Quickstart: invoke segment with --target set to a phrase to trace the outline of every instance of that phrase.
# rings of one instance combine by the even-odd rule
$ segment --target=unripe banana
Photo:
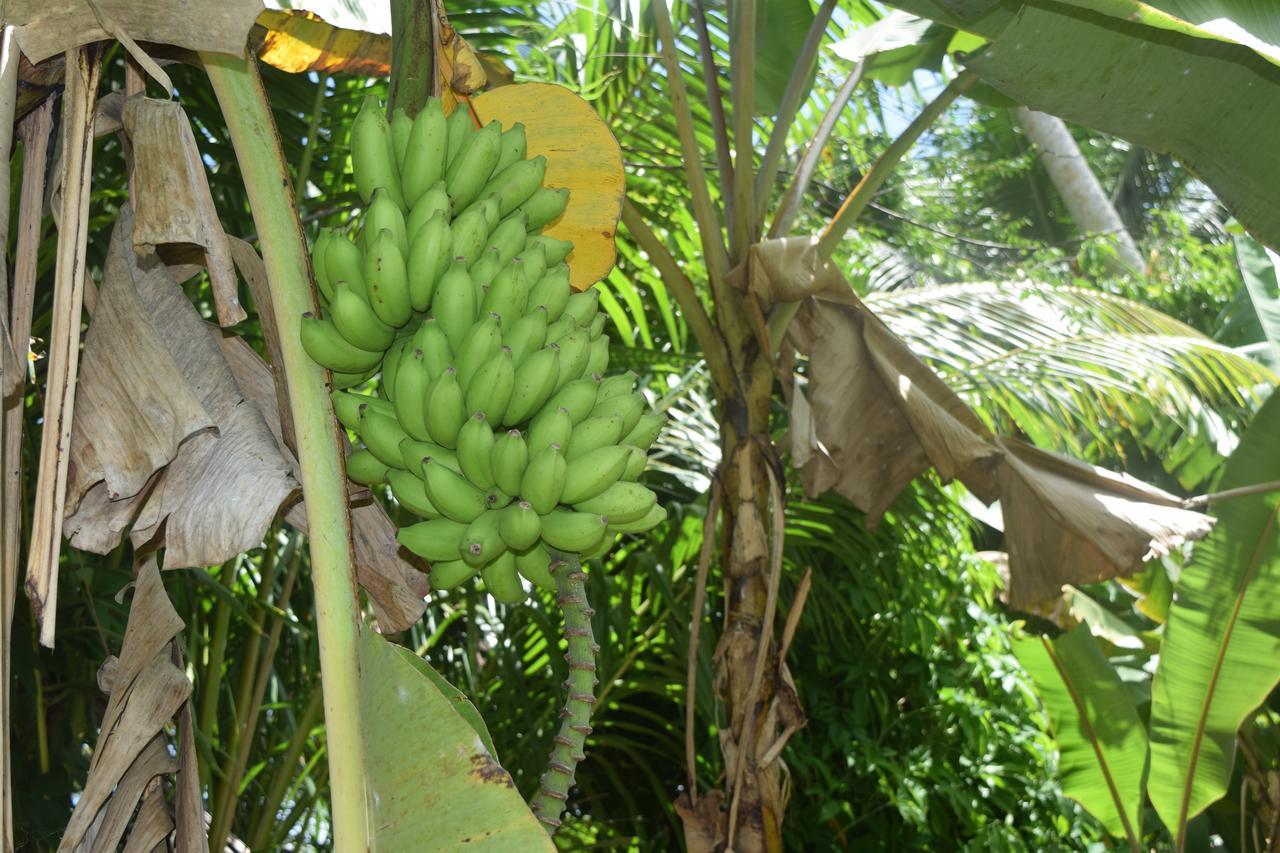
[[[571,293],[569,267],[557,262],[530,288],[529,304],[546,306],[548,314],[548,323],[553,322],[561,317]]]
[[[504,329],[511,328],[524,314],[528,298],[528,287],[523,262],[518,257],[504,267],[491,281],[481,304],[481,314],[495,313],[500,316]]]
[[[545,156],[540,155],[533,158],[514,162],[499,173],[495,173],[483,190],[483,195],[496,197],[498,201],[500,217],[506,217],[530,199],[540,187],[545,174],[547,162]],[[534,226],[523,226],[527,229]]]
[[[484,493],[465,478],[444,465],[436,462],[429,458],[422,463],[423,479],[428,497],[433,505],[446,517],[460,522],[469,523],[481,515],[486,509]]]
[[[473,203],[473,207],[482,213],[486,226],[486,242],[489,236],[500,223],[501,219],[499,212],[498,202],[496,198],[489,197],[485,197]]]
[[[613,445],[595,449],[567,462],[564,486],[560,500],[567,504],[580,503],[600,494],[619,480],[626,467],[630,451],[623,446]]]
[[[308,312],[303,314],[300,323],[300,338],[304,349],[315,362],[323,367],[344,373],[359,373],[373,369],[382,358],[382,351],[374,352],[357,347],[346,341],[331,322],[321,320]]]
[[[327,267],[323,261],[327,247],[333,236],[333,229],[327,228],[320,228],[312,245],[310,257],[313,278],[320,293],[325,300],[331,301],[333,297],[332,281],[329,279]]]
[[[419,441],[409,438],[400,443],[400,454],[406,470],[415,476],[419,476],[423,460],[429,457],[437,464],[443,464],[461,475],[462,471],[457,452],[430,441]]]
[[[543,407],[554,391],[558,380],[559,370],[558,366],[559,354],[558,348],[547,348],[535,352],[516,368],[511,397],[503,417],[503,422],[509,424],[523,423]]]
[[[499,532],[509,548],[516,551],[523,551],[530,548],[538,541],[541,531],[541,518],[533,509],[531,504],[525,500],[510,505],[501,511],[501,518],[499,524]]]
[[[589,327],[598,310],[600,292],[595,286],[583,291],[571,294],[567,300],[563,316],[571,317],[577,326]]]
[[[501,154],[501,128],[499,122],[490,122],[470,139],[468,144],[457,155],[448,166],[446,172],[446,181],[452,201],[452,210],[459,211],[465,209],[480,193],[491,176]]]
[[[633,482],[618,481],[598,495],[574,505],[575,510],[606,516],[611,526],[637,521],[643,518],[649,512],[656,502],[656,496],[654,492],[643,486]]]
[[[338,282],[334,287],[329,310],[330,319],[341,336],[352,345],[368,351],[385,351],[395,340],[395,330],[380,320],[368,303],[345,282]]]
[[[627,447],[629,455],[625,470],[621,479],[626,481],[633,482],[637,481],[642,475],[647,465],[648,459],[646,452],[638,447],[627,445],[622,445]]]
[[[501,509],[510,504],[513,497],[495,486],[485,492],[485,504],[487,509],[492,510]]]
[[[558,343],[561,350],[557,388],[563,388],[570,382],[581,378],[587,366],[591,353],[591,343],[585,330],[578,329],[563,337]]]
[[[458,559],[464,537],[468,529],[468,525],[446,518],[439,518],[409,525],[400,529],[397,534],[397,541],[410,551],[430,561],[440,561]]]
[[[408,322],[412,315],[412,307],[404,258],[396,243],[395,238],[388,229],[383,229],[374,242],[365,258],[365,277],[370,305],[376,315],[389,326],[398,327]]]
[[[487,247],[481,251],[481,255],[478,261],[470,267],[470,273],[474,283],[483,293],[489,285],[501,269],[501,260],[498,250],[493,247]]]
[[[472,565],[479,566],[486,565],[508,550],[507,545],[498,531],[503,510],[486,510],[468,525],[460,544],[460,554],[462,559]]]
[[[513,605],[523,602],[527,596],[518,576],[515,557],[511,552],[505,552],[481,569],[481,574],[488,592],[501,604]]]
[[[527,151],[527,145],[525,129],[523,123],[517,122],[501,134],[501,153],[494,173],[500,173],[513,163],[525,159]]]
[[[396,375],[404,359],[404,355],[411,342],[411,336],[402,336],[396,338],[384,355],[381,367],[382,371],[378,390],[386,399],[393,401]]]
[[[400,183],[389,125],[376,97],[369,93],[365,99],[352,125],[350,136],[351,155],[355,180],[360,198],[369,203],[376,188],[385,188],[396,205],[403,207],[403,198],[400,193]]]
[[[536,242],[541,243],[546,249],[546,264],[550,268],[564,261],[572,251],[574,247],[572,242],[563,241],[543,235],[530,237],[530,243]]]
[[[517,364],[521,363],[532,353],[542,348],[546,344],[547,314],[545,307],[539,305],[516,321],[514,325],[504,324],[504,333],[503,344],[512,348],[513,358]]]
[[[465,150],[477,130],[468,104],[459,101],[451,113],[446,117],[447,137],[447,146],[445,162],[446,168]]]
[[[545,409],[536,416],[530,426],[528,442],[529,452],[535,454],[552,445],[566,447],[573,433],[573,422],[567,409],[562,407],[555,409]]]
[[[600,399],[598,394],[597,402],[592,412],[592,418],[616,415],[622,419],[622,435],[627,435],[637,424],[645,409],[646,401],[642,394],[634,393]]]
[[[406,230],[411,248],[422,228],[435,217],[436,213],[444,213],[446,224],[450,219],[450,205],[445,185],[442,180],[438,180],[429,189],[425,191],[413,206],[406,220]]]
[[[607,415],[599,417],[593,416],[586,419],[574,427],[565,449],[566,461],[570,462],[575,459],[598,448],[616,444],[623,433],[623,419],[617,415]]]
[[[492,465],[492,457],[495,441],[493,431],[486,420],[484,413],[478,411],[468,419],[459,432],[458,437],[458,460],[462,467],[462,473],[475,485],[486,490],[496,485]]]
[[[655,504],[643,517],[636,521],[609,525],[611,530],[620,533],[639,533],[648,531],[659,524],[667,518],[667,511],[661,504]]]
[[[403,174],[403,170],[413,125],[413,121],[402,108],[397,108],[393,111],[390,123],[391,138],[399,175]]]
[[[560,218],[567,207],[569,199],[569,190],[565,188],[554,189],[546,187],[540,187],[528,199],[524,201],[518,209],[526,214],[528,221],[527,226],[530,231],[540,229]]]
[[[596,403],[597,407],[607,400],[620,395],[630,394],[638,378],[633,371],[629,370],[623,373],[611,375],[602,379],[598,391]]]
[[[498,254],[498,268],[503,267],[518,255],[524,248],[526,241],[526,237],[524,225],[526,217],[521,213],[516,213],[501,222],[491,234],[486,245],[486,249],[495,249]]]
[[[367,298],[367,290],[363,271],[364,261],[362,250],[345,235],[334,230],[325,246],[322,261],[329,281],[334,284],[344,280],[361,298]]]
[[[367,449],[358,449],[348,455],[346,461],[346,467],[348,478],[357,483],[367,486],[376,486],[385,482],[389,467],[381,462]]]
[[[553,576],[549,570],[551,559],[550,555],[545,546],[536,542],[533,546],[521,552],[516,553],[516,564],[518,572],[527,580],[535,586],[549,592],[556,592],[556,584]]]
[[[404,464],[400,451],[400,443],[408,437],[394,416],[372,408],[366,405],[362,407],[358,433],[364,444],[380,462],[394,468],[403,468]]]
[[[513,429],[496,438],[491,459],[491,468],[497,487],[509,495],[519,494],[521,487],[521,481],[527,467],[529,456],[527,445],[519,430]]]
[[[646,450],[653,445],[667,421],[667,416],[663,413],[643,414],[637,421],[636,425],[621,439],[621,443],[631,445]]]
[[[600,381],[593,377],[586,377],[572,381],[556,392],[545,406],[553,408],[563,407],[567,409],[575,425],[586,419],[593,409],[597,399],[598,388]]]
[[[411,241],[410,249],[406,264],[410,299],[413,310],[421,312],[429,309],[437,285],[449,265],[452,239],[447,213],[438,212],[419,230]]]
[[[602,312],[596,314],[590,325],[590,337],[593,342],[599,339],[603,334],[604,328],[608,318],[608,315]]]
[[[372,250],[373,241],[380,237],[383,230],[390,231],[401,254],[408,254],[408,238],[406,221],[400,207],[393,201],[384,188],[379,188],[373,193],[373,198],[366,211],[362,228],[366,254]]]
[[[578,329],[578,326],[572,318],[564,315],[563,315],[555,321],[549,324],[547,328],[546,340],[547,344],[557,343],[567,335]]]
[[[594,548],[584,552],[580,556],[580,561],[585,563],[591,560],[603,558],[613,547],[616,543],[616,531],[611,527],[607,527],[605,536],[601,540]]]
[[[414,346],[423,352],[429,378],[433,381],[448,367],[453,364],[453,355],[446,336],[439,323],[433,318],[429,318],[422,323],[412,339]]]
[[[377,371],[376,367],[370,370],[354,373],[346,373],[339,371],[331,371],[331,386],[335,389],[347,389],[359,386],[370,380]]]
[[[535,511],[542,515],[552,510],[560,500],[566,476],[566,464],[558,446],[553,445],[531,455],[529,463],[522,478],[520,493],[523,499],[531,504]]]
[[[446,590],[454,588],[465,582],[475,575],[479,570],[460,559],[444,561],[431,562],[429,575],[432,588],[438,590]]]
[[[429,519],[442,518],[441,514],[426,495],[424,483],[419,477],[409,471],[390,469],[387,475],[387,480],[392,493],[399,505],[420,518]],[[452,556],[457,556],[456,550]]]
[[[510,348],[502,347],[499,351],[490,357],[474,375],[466,391],[466,403],[468,411],[482,413],[494,423],[503,423],[514,385],[514,366]]]
[[[461,257],[466,259],[468,269],[479,260],[487,239],[489,231],[483,208],[475,208],[456,217],[450,224],[451,234],[451,244],[450,255],[456,258]]]
[[[467,272],[464,258],[455,258],[438,283],[432,305],[432,313],[444,333],[452,351],[457,353],[464,337],[476,322],[478,301],[472,281]]]
[[[466,416],[463,391],[457,381],[455,368],[446,368],[434,382],[426,400],[426,425],[432,441],[451,449],[457,447],[457,436]]]
[[[496,314],[489,314],[471,327],[456,350],[456,362],[458,381],[464,390],[469,388],[471,379],[483,364],[502,347],[499,319]]]
[[[443,176],[448,145],[448,127],[438,99],[430,97],[412,122],[407,142],[407,150],[403,157],[400,171],[402,189],[406,201],[411,207]]]
[[[545,246],[540,243],[532,243],[526,240],[526,246],[519,257],[524,265],[527,284],[530,288],[543,277],[548,267],[546,260]],[[530,301],[529,306],[536,304]]]
[[[393,414],[393,410],[390,404],[385,401],[376,398],[344,391],[333,391],[331,397],[334,411],[337,418],[344,427],[355,432],[359,432],[360,413],[360,407],[366,405],[374,409],[382,411],[386,414]]]
[[[425,411],[425,403],[431,382],[422,351],[415,348],[400,365],[396,375],[393,401],[397,419],[406,433],[411,437],[419,441],[428,441],[431,436],[426,426]]]
[[[608,521],[601,516],[562,509],[556,509],[542,516],[542,539],[552,548],[568,552],[581,552],[593,549],[604,538]]]

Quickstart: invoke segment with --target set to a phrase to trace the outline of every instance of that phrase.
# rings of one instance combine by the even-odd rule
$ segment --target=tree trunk
[[[1014,111],[1016,119],[1038,150],[1039,157],[1072,217],[1083,234],[1099,234],[1108,236],[1116,254],[1108,260],[1108,268],[1115,273],[1144,274],[1146,266],[1143,257],[1063,121],[1057,117],[1018,106]]]

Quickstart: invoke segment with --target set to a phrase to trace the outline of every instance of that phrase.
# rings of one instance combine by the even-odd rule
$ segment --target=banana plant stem
[[[277,132],[254,60],[204,52],[201,57],[226,121],[247,191],[267,273],[272,309],[282,331],[279,343],[289,394],[309,529],[310,565],[316,612],[328,752],[333,848],[344,852],[370,849],[366,800],[359,661],[359,628],[343,458],[323,372],[304,352],[295,325],[303,313],[315,310],[308,257]]]
[[[595,699],[597,645],[594,640],[591,623],[594,612],[588,605],[585,588],[586,575],[582,571],[578,555],[552,550],[550,569],[557,583],[557,599],[563,612],[569,674],[563,685],[567,692],[566,701],[560,714],[562,722],[530,808],[551,835],[560,825],[568,794],[573,784],[577,765],[584,759],[585,739],[591,733],[590,718]]]

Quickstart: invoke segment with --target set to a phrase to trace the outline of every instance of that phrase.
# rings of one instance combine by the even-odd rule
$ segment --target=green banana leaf
[[[407,650],[395,646],[366,626],[362,632],[360,658],[367,788],[370,801],[370,825],[374,840],[373,849],[386,853],[469,850],[506,851],[553,851],[553,844],[495,758],[487,730],[475,709],[453,687],[441,688],[439,675],[426,673],[427,665]]]
[[[1129,692],[1098,647],[1087,626],[1082,624],[1054,640],[1034,636],[1014,642],[1014,653],[1034,681],[1037,692],[1049,716],[1060,753],[1060,770],[1064,792],[1097,818],[1111,834],[1128,838],[1132,845],[1141,843],[1141,806],[1148,761],[1147,736]]]
[[[1216,528],[1198,545],[1178,581],[1153,686],[1150,799],[1159,816],[1174,833],[1225,793],[1231,775],[1237,730],[1248,715],[1263,702],[1280,678],[1280,577],[1280,491],[1226,499],[1215,506]],[[1220,490],[1280,480],[1280,394],[1273,393],[1254,419],[1226,466]]]
[[[1263,338],[1263,343],[1267,344],[1265,353],[1258,353],[1259,359],[1274,369],[1280,369],[1280,256],[1245,235],[1236,235],[1234,239],[1239,268]]]
[[[1280,65],[1280,19],[1273,4],[1260,3],[1255,0],[1152,0],[1146,3],[1135,0],[1061,0],[1067,5],[1090,10],[1121,19],[1202,38],[1244,45],[1275,64]]]
[[[782,99],[804,42],[815,16],[810,0],[756,0],[756,51],[754,60],[753,107],[756,115],[775,116],[780,108]],[[816,70],[816,59],[811,68],[806,69],[807,79],[800,102],[805,101]]]
[[[1214,27],[1213,37],[1201,38],[1206,26],[1173,26],[1168,16],[1160,19],[1167,26],[1153,26],[1099,12],[1098,8],[1152,13],[1136,20],[1155,20],[1154,6],[1127,0],[1031,0],[889,0],[889,4],[990,39],[987,48],[968,57],[967,66],[977,71],[981,80],[1015,101],[1076,123],[1120,136],[1140,146],[1173,155],[1212,188],[1246,228],[1265,244],[1280,247],[1280,207],[1274,203],[1273,178],[1280,170],[1280,69],[1271,59],[1275,43],[1276,15],[1238,15],[1232,26]],[[1159,6],[1208,8],[1209,2],[1162,0]],[[1242,6],[1219,0],[1219,6]]]

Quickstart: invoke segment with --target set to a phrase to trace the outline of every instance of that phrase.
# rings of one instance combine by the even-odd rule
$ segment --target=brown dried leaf
[[[1008,600],[1012,607],[1023,609],[1047,599],[1060,598],[1063,585],[1092,583],[1137,571],[1144,560],[1164,554],[1186,542],[1206,536],[1214,523],[1211,517],[1181,508],[1178,498],[1135,479],[1033,447],[1019,440],[1002,438],[997,440],[1004,453],[999,475],[1009,562]]]
[[[161,733],[150,740],[122,777],[101,815],[103,820],[95,829],[91,850],[116,850],[124,834],[148,783],[157,776],[171,774],[177,770],[177,762],[168,753],[167,738]]]
[[[842,273],[831,262],[821,260],[817,250],[818,238],[801,236],[766,240],[751,246],[748,252],[745,277],[736,269],[733,278],[734,285],[755,295],[766,309],[779,303],[796,302],[811,296],[823,296],[839,300],[852,292]]]
[[[720,808],[724,798],[722,791],[712,790],[700,795],[696,804],[690,803],[688,792],[680,794],[675,803],[675,809],[683,824],[686,848],[691,853],[711,853],[722,849],[722,845],[727,836],[727,813]]]
[[[8,0],[3,10],[3,22],[15,26],[17,40],[24,54],[35,64],[60,52],[124,33],[134,40],[176,45],[194,51],[208,51],[238,55],[243,52],[249,31],[262,6],[261,0],[222,0],[216,3],[156,3],[151,0],[94,0],[97,12],[84,0]]]
[[[122,853],[152,853],[155,849],[167,850],[165,840],[172,831],[174,826],[165,804],[163,791],[158,781],[147,790]]]
[[[229,327],[248,317],[238,297],[236,275],[228,243],[212,199],[203,162],[186,113],[178,102],[136,96],[125,99],[121,118],[133,148],[133,168],[130,177],[130,196],[135,218],[133,238],[137,251],[144,254],[156,252],[169,263],[194,257],[207,266],[220,326]]]

